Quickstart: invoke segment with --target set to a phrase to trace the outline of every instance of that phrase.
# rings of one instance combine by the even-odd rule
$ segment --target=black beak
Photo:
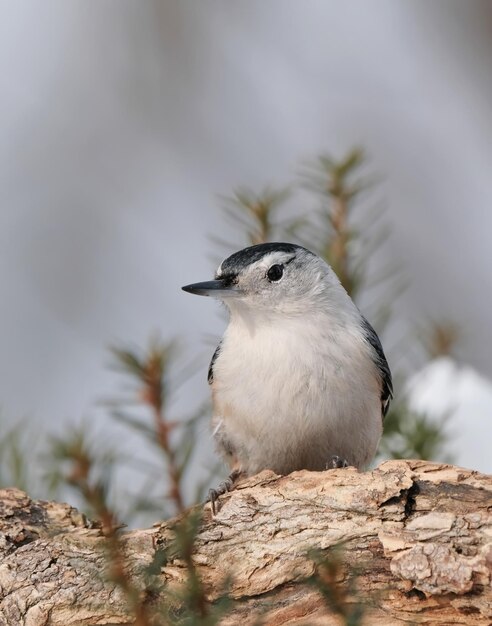
[[[197,295],[210,296],[220,298],[229,297],[237,293],[238,291],[233,284],[228,280],[220,279],[216,280],[203,282],[183,286],[182,289],[186,292]]]

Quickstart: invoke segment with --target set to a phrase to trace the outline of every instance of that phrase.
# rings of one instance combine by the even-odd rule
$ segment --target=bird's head
[[[319,257],[303,247],[289,243],[266,243],[248,247],[235,253],[223,261],[216,272],[215,280],[187,285],[182,288],[186,292],[199,295],[210,296],[223,300],[231,311],[248,309],[282,313],[289,315],[304,314],[316,308],[343,301],[348,297],[332,269]]]

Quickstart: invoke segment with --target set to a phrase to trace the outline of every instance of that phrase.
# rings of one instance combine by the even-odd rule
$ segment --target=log
[[[372,471],[361,473],[352,468],[315,472],[300,471],[283,477],[267,471],[241,482],[235,490],[221,498],[221,508],[215,517],[206,504],[195,544],[194,559],[211,604],[219,598],[228,574],[232,575],[228,592],[232,599],[230,610],[221,622],[225,626],[255,624],[259,615],[266,625],[343,625],[314,586],[305,583],[317,568],[307,551],[314,548],[329,556],[338,545],[337,585],[343,590],[356,567],[356,588],[347,602],[364,602],[363,624],[385,626],[402,624],[457,625],[492,625],[492,477],[450,465],[418,461],[387,461]],[[125,626],[134,623],[124,593],[104,576],[107,560],[104,549],[106,540],[100,529],[69,505],[33,500],[17,489],[0,490],[0,626]],[[142,573],[152,561],[156,550],[172,542],[172,520],[149,529],[124,531],[121,535],[127,570],[136,584],[142,585]],[[178,558],[170,558],[155,576],[165,589],[180,585],[187,578],[186,564]]]

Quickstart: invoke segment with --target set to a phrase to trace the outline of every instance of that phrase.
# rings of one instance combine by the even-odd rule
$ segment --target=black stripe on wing
[[[374,350],[374,359],[381,377],[381,405],[383,419],[389,408],[390,401],[393,396],[393,392],[392,375],[380,341],[377,334],[369,322],[362,316],[362,324],[366,338]]]
[[[211,385],[213,382],[213,368],[216,361],[220,352],[222,342],[220,342],[217,347],[213,355],[209,366],[208,373],[208,383]]]

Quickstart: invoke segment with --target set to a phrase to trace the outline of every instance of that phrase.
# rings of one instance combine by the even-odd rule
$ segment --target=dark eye
[[[270,267],[267,272],[267,277],[270,282],[276,282],[280,280],[282,278],[283,274],[283,265],[279,265],[277,264]]]

